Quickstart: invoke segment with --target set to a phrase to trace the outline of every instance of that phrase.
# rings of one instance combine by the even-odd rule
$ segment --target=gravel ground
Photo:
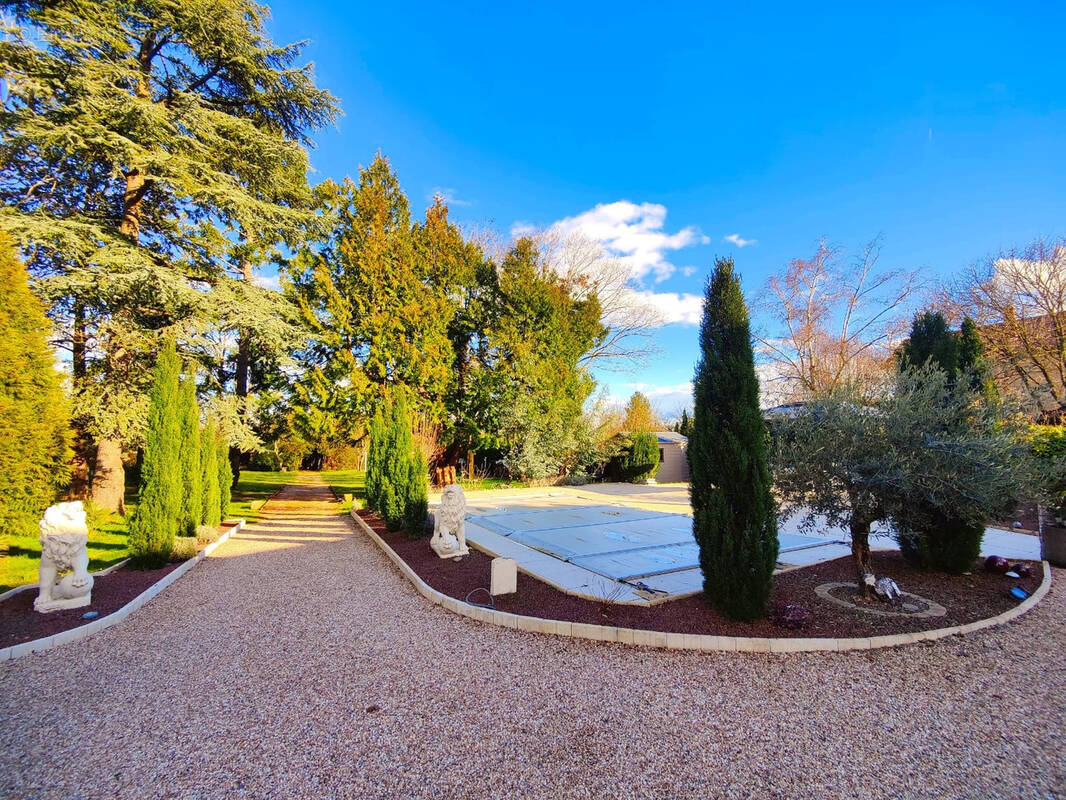
[[[84,642],[0,665],[0,796],[7,798],[549,798],[1066,797],[1065,571],[1055,571],[1056,587],[1034,611],[1003,629],[898,650],[786,656],[666,652],[543,636],[478,624],[427,604],[350,523],[337,517],[327,489],[308,480],[269,503],[267,518],[248,528],[128,620]]]

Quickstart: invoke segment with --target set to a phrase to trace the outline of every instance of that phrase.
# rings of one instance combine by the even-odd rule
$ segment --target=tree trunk
[[[104,437],[97,443],[96,465],[92,483],[92,501],[97,505],[115,512],[124,513],[124,493],[125,485],[121,446],[117,439]]]
[[[475,451],[471,449],[467,452],[468,472],[468,477],[472,482],[475,477],[475,466],[474,468]]]
[[[856,573],[860,589],[865,597],[871,597],[870,587],[866,584],[864,579],[865,575],[873,573],[869,543],[870,521],[852,516],[850,523],[851,547],[856,569]]]

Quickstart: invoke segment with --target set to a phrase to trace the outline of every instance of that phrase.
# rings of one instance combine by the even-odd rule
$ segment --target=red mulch
[[[1037,534],[1039,530],[1038,508],[1036,503],[1029,502],[1021,505],[1010,515],[993,521],[993,525],[1021,533]],[[1057,525],[1053,513],[1045,509],[1043,515],[1043,523],[1045,530],[1063,530],[1062,526]],[[1014,528],[1015,522],[1021,522],[1021,528]]]
[[[769,618],[750,623],[731,622],[706,606],[702,594],[646,608],[585,600],[563,593],[519,571],[516,594],[495,598],[495,609],[509,613],[568,621],[670,632],[751,637],[865,637],[918,631],[960,625],[993,616],[1019,604],[1008,592],[1012,586],[1020,586],[1032,594],[1043,579],[1040,562],[1028,562],[1034,574],[1028,579],[1014,580],[984,572],[977,564],[972,575],[955,576],[924,572],[908,566],[897,551],[872,554],[875,574],[892,576],[902,590],[936,602],[947,608],[947,616],[925,618],[876,616],[833,604],[818,597],[813,588],[825,582],[856,581],[850,556],[781,573],[774,577]],[[375,515],[361,510],[360,517],[433,588],[462,601],[474,590],[489,585],[490,557],[475,550],[458,562],[439,558],[429,547],[427,538],[413,540],[400,533],[387,532]],[[781,626],[772,621],[776,611],[790,604],[800,604],[812,614],[809,621],[799,629]],[[488,602],[487,592],[479,592],[470,599],[476,603]],[[870,601],[872,608],[886,608],[880,601]]]
[[[34,611],[33,603],[38,594],[37,588],[25,589],[0,603],[0,648],[6,647],[64,632],[100,619],[116,611],[180,565],[175,563],[156,570],[137,570],[125,567],[103,576],[94,576],[94,583],[91,594],[91,604],[80,608],[55,611],[45,614]],[[90,611],[98,611],[99,615],[91,620],[82,619],[82,615]]]

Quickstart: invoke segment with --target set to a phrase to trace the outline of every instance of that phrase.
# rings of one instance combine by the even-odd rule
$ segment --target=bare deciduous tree
[[[609,332],[602,342],[583,356],[582,362],[586,365],[595,362],[600,369],[624,369],[644,363],[656,350],[651,341],[652,331],[663,324],[662,313],[629,284],[633,270],[624,260],[612,257],[600,244],[577,232],[566,235],[550,229],[537,234],[536,240],[549,266],[564,279],[575,297],[596,294],[601,307],[603,323]]]
[[[944,303],[957,317],[972,316],[979,326],[979,335],[985,346],[989,367],[1000,391],[1019,397],[1028,404],[1035,416],[1054,421],[1066,415],[1066,241],[1066,236],[1056,241],[1037,240],[1023,250],[1000,253],[968,269],[942,297]]]
[[[755,333],[764,381],[773,382],[772,393],[789,400],[804,400],[829,394],[845,386],[872,385],[889,366],[892,349],[907,327],[907,315],[903,313],[919,286],[917,273],[903,269],[883,270],[876,268],[881,246],[877,239],[867,245],[858,257],[846,263],[840,250],[822,240],[811,259],[792,259],[781,274],[772,276],[754,303],[766,323]]]

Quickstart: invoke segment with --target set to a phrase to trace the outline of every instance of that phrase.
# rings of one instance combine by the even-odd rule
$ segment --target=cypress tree
[[[699,546],[705,600],[728,617],[745,621],[764,615],[778,550],[776,515],[766,454],[766,432],[759,406],[759,385],[755,371],[747,309],[731,258],[719,258],[707,288],[700,331],[701,353],[694,380],[695,408],[688,450],[692,473],[690,493],[693,510],[693,532]]]
[[[171,337],[165,343],[156,361],[150,398],[138,507],[129,527],[129,547],[134,563],[149,569],[162,565],[170,556],[182,511],[182,478],[180,453],[181,427],[179,416],[179,362],[174,341]]]
[[[971,390],[982,395],[986,400],[995,401],[997,394],[995,385],[989,373],[988,364],[984,354],[984,346],[979,337],[977,325],[971,317],[965,317],[962,322],[958,338],[958,361],[957,366],[962,380],[966,381]]]
[[[229,447],[225,436],[220,436],[217,440],[216,458],[218,471],[219,499],[220,516],[223,520],[227,518],[232,495],[233,474],[229,456]]]
[[[624,459],[624,466],[627,480],[633,482],[653,477],[659,467],[659,452],[658,443],[655,435],[647,431],[638,431],[632,435],[630,448]]]
[[[942,370],[953,380],[958,366],[959,353],[957,336],[951,331],[944,315],[938,311],[925,311],[915,316],[908,340],[904,343],[900,355],[900,369],[923,367],[930,359],[935,366]]]
[[[409,535],[416,538],[425,535],[425,525],[428,513],[428,486],[427,463],[424,455],[420,450],[416,450],[410,460],[410,467],[407,484],[407,496],[405,506],[404,527]]]
[[[181,385],[180,423],[181,427],[181,446],[182,504],[179,530],[182,536],[194,536],[203,514],[203,497],[199,409],[197,404],[195,379],[189,377]]]
[[[402,527],[407,509],[412,451],[412,439],[406,403],[402,397],[392,402],[387,427],[386,444],[382,454],[382,474],[385,485],[380,512],[389,530],[396,530]]]
[[[4,421],[0,428],[0,532],[33,535],[37,534],[37,522],[44,510],[54,499],[68,476],[69,439],[68,410],[53,355],[46,338],[49,325],[40,302],[29,288],[26,270],[15,256],[6,235],[0,235],[0,332],[0,419]]]
[[[212,419],[201,431],[200,459],[201,463],[203,499],[202,516],[202,523],[212,527],[217,527],[221,521],[221,497],[219,485],[218,450],[218,435],[216,423]]]
[[[377,410],[372,418],[369,427],[369,440],[365,484],[367,507],[375,512],[380,511],[381,495],[381,454],[383,446],[384,429],[381,411]]]

